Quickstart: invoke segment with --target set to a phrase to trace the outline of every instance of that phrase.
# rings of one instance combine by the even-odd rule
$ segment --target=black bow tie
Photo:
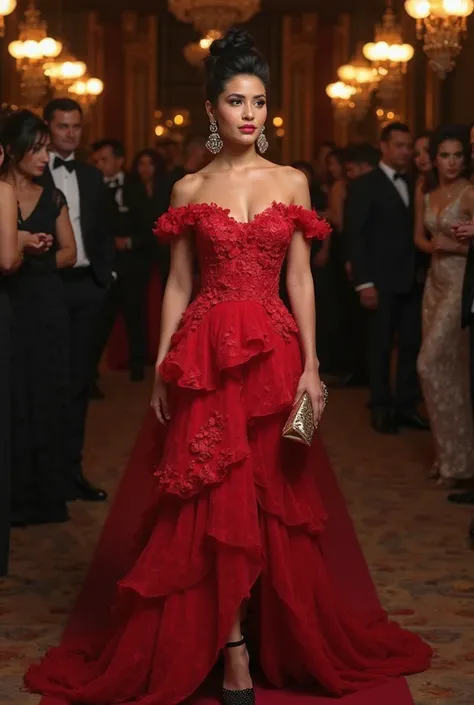
[[[405,173],[397,172],[396,172],[393,177],[394,181],[401,179],[406,182],[407,182],[407,176]]]
[[[113,179],[107,182],[106,183],[107,187],[114,190],[118,190],[120,187],[121,186],[118,179]]]
[[[61,158],[57,156],[56,155],[54,161],[53,166],[53,170],[58,168],[61,167],[65,167],[71,174],[76,168],[76,160],[72,159],[73,160],[64,160]]]

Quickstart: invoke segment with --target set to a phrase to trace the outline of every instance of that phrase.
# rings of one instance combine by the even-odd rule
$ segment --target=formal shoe
[[[474,504],[474,490],[470,490],[465,492],[452,494],[448,494],[448,500],[452,503],[463,505],[469,505]]]
[[[398,426],[401,427],[417,430],[425,430],[425,431],[430,429],[430,425],[429,421],[415,410],[409,411],[401,411],[396,414],[396,421]]]
[[[96,381],[94,381],[90,384],[89,389],[89,393],[88,395],[90,400],[103,400],[105,399],[105,395],[99,387]]]
[[[225,688],[222,689],[222,701],[223,705],[255,705],[255,693],[253,687],[242,690],[229,690]],[[246,645],[245,638],[242,638],[240,641],[227,643],[225,649],[234,648]]]
[[[144,380],[145,376],[144,370],[145,369],[142,368],[138,369],[133,369],[131,370],[129,375],[130,379],[130,381],[135,382],[140,382]]]
[[[373,429],[378,433],[388,435],[396,435],[399,433],[399,429],[395,422],[393,413],[389,410],[382,410],[373,410],[371,416],[371,424]]]
[[[100,488],[95,487],[81,472],[74,477],[73,496],[67,497],[71,501],[74,499],[80,499],[86,501],[101,502],[106,500],[108,495],[106,491]]]

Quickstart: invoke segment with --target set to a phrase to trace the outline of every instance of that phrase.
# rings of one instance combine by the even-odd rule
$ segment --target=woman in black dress
[[[8,289],[9,275],[21,264],[17,228],[17,208],[15,194],[11,186],[0,182],[0,339],[0,576],[5,575],[8,567],[10,516],[10,481],[11,467],[10,444],[10,367],[11,345],[11,309]],[[3,161],[4,153],[0,147],[0,166]]]
[[[14,188],[18,205],[18,229],[31,234],[34,245],[25,249],[22,266],[11,279],[10,288],[13,316],[12,399],[12,524],[20,525],[65,521],[68,517],[63,484],[62,428],[68,381],[68,323],[62,283],[57,270],[75,264],[76,248],[65,199],[62,193],[53,187],[42,187],[34,182],[43,172],[48,162],[49,133],[46,124],[31,112],[23,110],[10,115],[5,122],[1,137],[7,158],[2,167],[2,178]]]

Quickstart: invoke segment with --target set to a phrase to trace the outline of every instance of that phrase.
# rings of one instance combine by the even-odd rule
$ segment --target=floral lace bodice
[[[286,251],[295,230],[301,230],[306,237],[322,239],[330,234],[330,226],[315,213],[302,207],[275,202],[247,223],[239,222],[229,215],[229,211],[214,204],[193,204],[177,208],[172,208],[158,220],[155,231],[157,236],[169,239],[189,229],[194,232],[201,274],[201,286],[199,294],[184,314],[182,324],[189,324],[195,329],[203,317],[212,306],[225,301],[255,301],[266,308],[276,326],[282,333],[296,326],[279,298],[279,277]]]

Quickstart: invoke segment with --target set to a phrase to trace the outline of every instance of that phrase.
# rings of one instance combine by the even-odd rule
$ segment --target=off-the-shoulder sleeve
[[[307,209],[301,206],[293,205],[288,206],[288,214],[294,224],[296,230],[301,230],[304,236],[309,239],[315,238],[320,240],[324,240],[331,234],[332,230],[331,226],[325,219],[320,217],[315,211]]]
[[[176,208],[172,207],[157,220],[153,231],[155,236],[161,239],[168,240],[182,233],[187,229],[194,226],[195,222],[195,212],[192,204],[185,206],[181,206]]]

